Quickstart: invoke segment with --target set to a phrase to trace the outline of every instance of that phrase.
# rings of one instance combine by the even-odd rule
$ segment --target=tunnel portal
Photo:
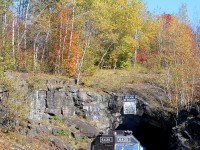
[[[146,150],[168,150],[169,144],[170,130],[166,129],[153,125],[152,126],[150,119],[148,122],[143,118],[139,116],[131,115],[127,115],[123,117],[123,123],[119,125],[116,129],[117,130],[130,130],[134,133],[133,134],[138,140],[144,148]]]

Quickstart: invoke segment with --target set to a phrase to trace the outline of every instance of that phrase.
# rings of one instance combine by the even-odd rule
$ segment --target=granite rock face
[[[77,115],[90,120],[96,122],[96,124],[99,129],[103,128],[109,128],[109,119],[105,117],[108,112],[108,110],[107,99],[108,95],[102,95],[104,96],[94,93],[92,93],[82,89],[78,89],[77,87],[73,86],[60,86],[62,85],[54,86],[48,85],[48,88],[44,89],[35,90],[29,91],[30,106],[30,110],[29,119],[44,120],[49,120],[51,116],[59,116],[62,118],[66,118],[74,116],[78,116]]]

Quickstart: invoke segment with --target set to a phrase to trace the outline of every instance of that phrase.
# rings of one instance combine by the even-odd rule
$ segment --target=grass
[[[33,88],[42,87],[46,84],[45,81],[49,79],[63,80],[67,80],[70,78],[66,76],[65,76],[50,74],[39,73],[35,74],[31,73],[23,73],[19,72],[7,71],[1,76],[0,77],[0,83],[6,86],[6,88],[14,87],[16,83],[18,83],[23,80],[26,81],[29,87],[29,88]]]
[[[28,149],[39,150],[48,149],[49,145],[49,143],[50,135],[48,134],[43,133],[39,134],[32,136],[34,135],[24,135],[14,132],[10,132],[6,134],[0,132],[0,149],[5,150],[13,149],[13,145],[14,145],[20,148],[24,149]]]
[[[91,76],[87,76],[83,74],[82,78],[83,86],[89,88],[93,90],[96,89],[99,94],[100,90],[105,91],[118,91],[122,90],[126,88],[132,89],[136,92],[142,97],[149,103],[151,107],[166,109],[169,111],[173,111],[173,107],[170,101],[164,96],[163,95],[163,91],[162,91],[165,85],[164,85],[163,81],[165,77],[164,74],[164,70],[163,70],[158,73],[153,72],[155,71],[150,71],[140,66],[136,66],[129,69],[123,70],[99,70],[96,72]]]
[[[92,75],[93,76],[85,76],[83,75],[81,80],[84,84],[84,86],[85,86],[98,89],[98,88],[104,90],[118,90],[123,88],[130,84],[133,84],[144,83],[150,80],[153,80],[151,79],[156,77],[155,76],[147,74],[147,70],[145,68],[139,67],[135,67],[137,68],[131,68],[127,70],[99,70]]]
[[[39,73],[35,75],[31,74],[28,74],[27,79],[26,77],[26,82],[27,82],[29,87],[31,88],[35,88],[40,87],[40,88],[46,86],[46,84],[47,83],[43,82],[49,79],[63,80],[67,80],[70,79],[66,76],[61,76],[57,75],[45,74]]]

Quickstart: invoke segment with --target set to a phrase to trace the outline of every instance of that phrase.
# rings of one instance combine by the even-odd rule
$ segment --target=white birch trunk
[[[37,67],[37,57],[38,51],[38,47],[36,47],[38,37],[40,33],[40,31],[36,36],[35,40],[34,41],[34,66],[33,70],[35,74]]]
[[[136,66],[137,60],[138,47],[134,49],[134,68]],[[136,30],[135,34],[135,38],[134,36],[135,40],[137,40],[138,42],[139,36],[138,30]]]
[[[78,69],[77,80],[76,84],[78,85],[80,81],[80,77],[83,64],[86,52],[89,47],[90,43],[90,35],[89,35],[87,43],[84,49],[83,54],[81,58],[81,60],[79,66],[77,67]]]
[[[20,17],[21,13],[20,10],[21,12],[21,0],[19,1],[18,10],[17,24],[18,22],[17,27],[17,51],[19,54],[19,58],[15,57],[17,58],[17,62],[18,64],[21,60],[21,56],[20,45],[21,42],[20,41],[20,23],[19,25],[20,21]]]
[[[102,56],[99,62],[98,66],[100,66],[102,63],[104,58],[107,54],[110,49],[110,47],[115,43],[112,43],[112,45],[111,43],[105,52]]]
[[[75,12],[75,6],[73,6],[72,11],[72,20],[71,27],[70,40],[68,52],[68,62],[69,62],[71,50],[72,43],[73,37],[74,24]]]
[[[5,38],[6,32],[7,20],[7,16],[6,12],[4,13],[4,17],[3,30],[3,47],[5,47]],[[4,7],[5,11],[7,9],[6,7],[8,6],[4,5],[5,9]]]
[[[26,37],[27,33],[27,25],[28,13],[30,0],[29,0],[26,8],[25,21],[24,29],[25,27],[24,32],[24,43],[25,57],[25,69],[26,67],[26,62],[27,48],[27,35]]]
[[[48,41],[49,33],[48,31],[45,39],[45,45],[43,49],[41,60],[41,63],[46,61],[43,59],[45,58],[45,54],[47,47],[46,48]]]
[[[134,67],[136,66],[137,60],[137,56],[138,50],[139,49],[135,48],[134,53]]]
[[[15,16],[13,16],[12,29],[12,45],[13,57],[14,65],[15,63],[15,44],[14,46],[15,42],[14,44],[15,40]]]
[[[61,56],[62,42],[62,31],[63,27],[62,18],[62,13],[60,17],[60,24],[61,22],[60,27],[59,33],[60,31],[59,40],[59,46],[58,59],[58,74],[60,74],[62,66],[61,68],[62,63],[61,60]]]

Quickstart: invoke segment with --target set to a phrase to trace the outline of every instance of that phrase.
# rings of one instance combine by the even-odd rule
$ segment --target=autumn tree
[[[180,20],[174,15],[165,14],[160,18],[162,22],[160,23],[162,33],[161,36],[159,31],[158,34],[158,48],[157,46],[158,52],[157,56],[158,60],[158,65],[162,67],[166,70],[165,73],[166,76],[165,81],[166,89],[166,93],[171,103],[176,105],[177,113],[178,114],[180,108],[186,105],[189,110],[190,106],[190,102],[194,99],[195,79],[197,75],[198,70],[197,69],[199,64],[197,62],[194,58],[193,51],[192,31],[185,20]]]
[[[0,50],[0,72],[4,71],[8,69],[13,69],[14,63],[13,53],[12,48],[12,35],[14,34],[12,29],[13,27],[14,14],[13,13],[9,8],[12,4],[12,1],[8,0],[4,1],[0,1],[0,23],[1,21],[0,28],[0,39],[1,43]]]
[[[100,66],[103,67],[115,68],[118,67],[126,67],[128,62],[129,62],[132,54],[133,49],[138,46],[137,41],[135,37],[136,32],[140,30],[140,25],[142,21],[141,12],[143,6],[141,2],[135,0],[131,1],[114,1],[110,0],[104,1],[96,0],[98,1],[88,1],[90,4],[90,9],[88,13],[87,18],[89,18],[91,27],[92,37],[96,40],[98,45],[96,51],[100,56],[96,63]]]

